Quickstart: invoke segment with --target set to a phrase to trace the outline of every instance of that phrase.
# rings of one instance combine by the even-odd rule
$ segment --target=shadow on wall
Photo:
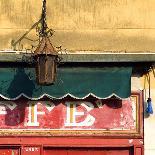
[[[26,71],[22,68],[18,68],[16,73],[7,91],[8,94],[10,98],[13,98],[18,96],[22,93],[23,93],[29,97],[32,97],[34,89],[35,89],[35,85],[34,83],[25,72]],[[5,116],[5,125],[10,126],[15,126],[20,124],[24,122],[25,114],[25,110],[26,106],[17,106],[15,109],[16,112],[14,113],[9,109],[7,109],[7,114]],[[24,104],[22,99],[20,102],[19,100],[19,104]]]
[[[19,96],[22,92],[23,93],[29,97],[32,97],[33,92],[35,88],[35,84],[34,83],[25,72],[26,71],[22,68],[18,68],[16,73],[7,91],[7,93],[11,99],[12,98]]]

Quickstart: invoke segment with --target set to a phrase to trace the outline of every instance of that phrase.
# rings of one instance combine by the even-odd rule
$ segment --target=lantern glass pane
[[[36,75],[38,75],[37,80],[39,84],[48,84],[46,85],[54,83],[56,74],[56,57],[52,55],[40,55],[38,58],[37,66],[37,70],[38,74]]]

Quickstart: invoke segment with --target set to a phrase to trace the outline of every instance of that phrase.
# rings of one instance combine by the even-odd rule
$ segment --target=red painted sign
[[[132,97],[124,100],[108,99],[104,100],[82,101],[64,101],[60,102],[56,101],[55,102],[51,101],[28,101],[23,99],[16,101],[0,101],[0,131],[16,131],[18,135],[20,132],[31,131],[31,132],[36,131],[47,131],[52,133],[54,131],[72,131],[76,130],[83,131],[87,130],[88,131],[132,131],[136,131],[136,125],[137,121],[136,117],[137,101],[136,96],[132,96]]]

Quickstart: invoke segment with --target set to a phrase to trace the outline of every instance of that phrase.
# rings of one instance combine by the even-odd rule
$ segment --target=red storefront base
[[[0,147],[0,155],[58,155],[84,155],[82,154],[91,155],[143,155],[144,153],[143,145],[144,141],[143,136],[143,114],[142,93],[133,93],[134,97],[137,101],[135,113],[136,117],[136,128],[123,131],[116,132],[115,130],[108,130],[100,132],[97,130],[90,130],[87,134],[87,131],[73,131],[71,130],[66,132],[60,130],[58,133],[53,131],[48,131],[52,133],[48,133],[47,131],[42,131],[40,136],[38,131],[36,134],[34,131],[26,132],[26,130],[19,133],[15,130],[11,129],[3,131],[1,128]],[[104,113],[104,109],[103,110]]]
[[[13,137],[15,138],[1,138],[0,154],[3,155],[3,154],[8,155],[53,155],[51,154],[58,155],[72,155],[72,154],[76,155],[80,155],[84,154],[89,155],[143,155],[143,139],[106,139],[98,138],[100,139],[92,138],[85,138],[87,139],[81,138],[76,138],[72,137],[66,138],[17,138]]]

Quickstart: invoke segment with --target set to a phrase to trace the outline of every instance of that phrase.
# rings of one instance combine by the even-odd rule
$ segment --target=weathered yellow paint
[[[149,51],[155,52],[155,46],[154,42],[155,38],[155,0],[47,0],[47,19],[49,27],[55,30],[55,34],[53,37],[52,41],[55,46],[61,45],[68,50],[74,51],[79,50],[83,50],[114,51],[120,51],[135,52],[140,51],[144,52]],[[12,40],[18,40],[34,23],[38,21],[40,17],[42,4],[42,0],[0,0],[0,36],[1,40],[0,45],[0,50],[12,49],[11,44]],[[31,48],[32,41],[23,40],[21,44],[23,44],[23,48],[20,47],[19,49]],[[28,36],[36,39],[35,31],[30,32]]]
[[[73,123],[73,111],[74,107],[73,106],[75,105],[71,104],[70,105],[70,123]]]
[[[35,122],[34,119],[34,110],[35,104],[32,104],[31,111],[31,122],[34,123]]]
[[[12,154],[10,155],[15,155],[14,150],[12,150]]]

